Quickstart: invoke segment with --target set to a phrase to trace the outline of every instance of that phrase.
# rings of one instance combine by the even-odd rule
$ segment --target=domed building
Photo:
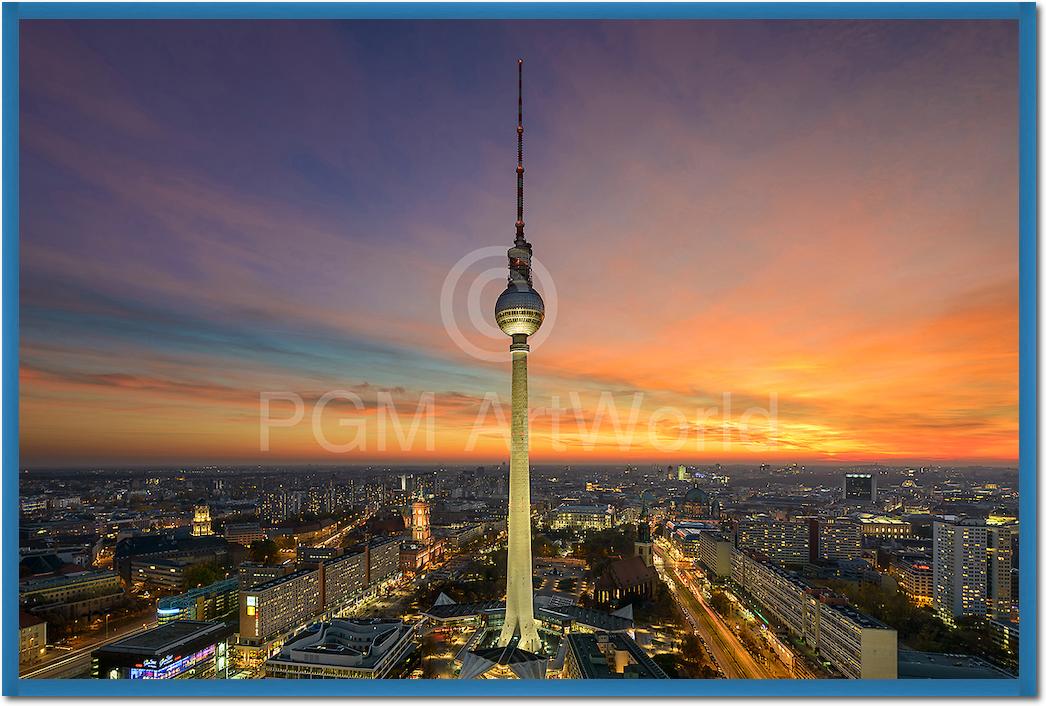
[[[698,519],[719,519],[721,512],[720,504],[716,496],[711,495],[695,484],[679,501],[678,505],[680,514]]]

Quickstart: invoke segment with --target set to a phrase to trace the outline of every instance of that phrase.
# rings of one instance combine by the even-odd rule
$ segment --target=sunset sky
[[[487,337],[468,323],[467,294],[472,283],[488,328],[503,278],[483,276],[504,258],[486,259],[466,272],[450,304],[468,340],[504,358],[479,361],[458,347],[441,320],[441,290],[452,266],[477,248],[511,245],[515,215],[515,58],[525,62],[527,234],[556,289],[542,288],[555,319],[529,358],[534,462],[942,461],[1008,463],[1016,459],[1018,434],[1017,29],[1015,21],[807,22],[373,22],[36,21],[21,22],[21,465],[59,465],[504,460],[506,437],[509,387],[508,337]],[[261,450],[260,397],[265,392],[294,393],[303,400],[301,424],[269,430],[269,451]],[[405,431],[427,398],[433,402],[411,444],[401,444],[389,423],[397,417]],[[316,400],[332,389],[357,393],[363,409],[340,399],[314,417]],[[358,443],[352,451],[332,453],[318,444],[314,427],[332,444]],[[285,402],[272,405],[273,418],[295,411]]]

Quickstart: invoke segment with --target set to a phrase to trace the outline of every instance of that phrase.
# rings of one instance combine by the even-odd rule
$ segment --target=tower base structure
[[[498,644],[504,648],[518,635],[518,647],[529,652],[539,652],[541,648],[533,607],[533,572],[531,540],[528,396],[527,358],[528,350],[525,342],[517,342],[513,336],[512,359],[511,454],[509,475],[507,596],[505,621]]]

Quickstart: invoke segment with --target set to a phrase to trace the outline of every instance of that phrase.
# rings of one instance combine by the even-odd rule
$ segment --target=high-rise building
[[[343,609],[363,594],[366,586],[368,552],[361,550],[354,550],[324,561],[320,564],[323,574],[322,587],[323,591],[322,604],[325,612],[333,614]]]
[[[528,396],[527,359],[529,350],[528,337],[536,333],[544,319],[544,302],[533,286],[531,269],[532,247],[524,236],[523,195],[522,59],[518,64],[519,78],[517,138],[518,142],[517,167],[517,214],[514,245],[507,252],[509,269],[508,286],[496,301],[495,318],[500,329],[512,338],[510,353],[512,365],[511,448],[509,477],[508,532],[507,603],[505,621],[499,644],[504,647],[518,634],[520,648],[534,653],[541,647],[534,616],[531,539]]]
[[[195,505],[192,526],[192,536],[207,536],[213,534],[209,507],[205,504]]]
[[[847,501],[862,503],[875,504],[877,497],[877,480],[875,475],[870,473],[849,473],[845,475],[844,488],[844,493]]]
[[[1009,620],[1013,611],[1012,590],[1012,539],[1018,528],[1016,523],[1005,525],[990,525],[978,520],[963,520],[954,522],[936,521],[933,528],[933,540],[934,608],[947,622],[966,615],[982,616],[997,620]]]
[[[828,518],[820,517],[809,520],[809,527],[810,557],[811,561],[830,560],[852,560],[860,557],[862,550],[862,530],[860,524],[845,518]]]
[[[251,588],[241,590],[238,654],[245,665],[254,665],[269,657],[282,640],[309,622],[322,609],[322,577],[319,570],[302,569]]]
[[[367,571],[366,582],[368,589],[373,589],[382,584],[397,580],[400,576],[400,538],[395,536],[373,538],[366,543],[364,550],[367,556]]]
[[[701,563],[718,578],[729,577],[731,573],[734,548],[732,543],[720,533],[712,531],[705,531],[699,533],[698,544],[698,556]]]
[[[810,533],[808,524],[804,522],[781,521],[765,519],[758,519],[739,522],[737,534],[737,546],[742,549],[748,549],[759,553],[776,562],[783,564],[804,564],[808,562],[810,551],[809,547]]]
[[[294,572],[294,566],[290,564],[267,565],[253,562],[242,562],[238,570],[238,578],[241,588],[248,589],[268,582]]]

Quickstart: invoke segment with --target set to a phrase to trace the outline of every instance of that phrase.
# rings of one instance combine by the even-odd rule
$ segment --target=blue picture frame
[[[3,636],[2,693],[6,696],[240,696],[558,696],[562,697],[811,696],[934,696],[1037,696],[1037,649],[1037,329],[1037,44],[1036,5],[1030,2],[852,3],[825,2],[593,3],[450,3],[253,3],[16,2],[3,4],[3,206],[2,242],[3,516]],[[515,681],[415,680],[199,681],[19,680],[18,675],[18,589],[14,577],[18,574],[19,364],[19,22],[23,19],[774,19],[1011,19],[1019,24],[1019,381],[1020,583],[1022,632],[1019,649],[1019,678],[1011,680],[658,680]]]

